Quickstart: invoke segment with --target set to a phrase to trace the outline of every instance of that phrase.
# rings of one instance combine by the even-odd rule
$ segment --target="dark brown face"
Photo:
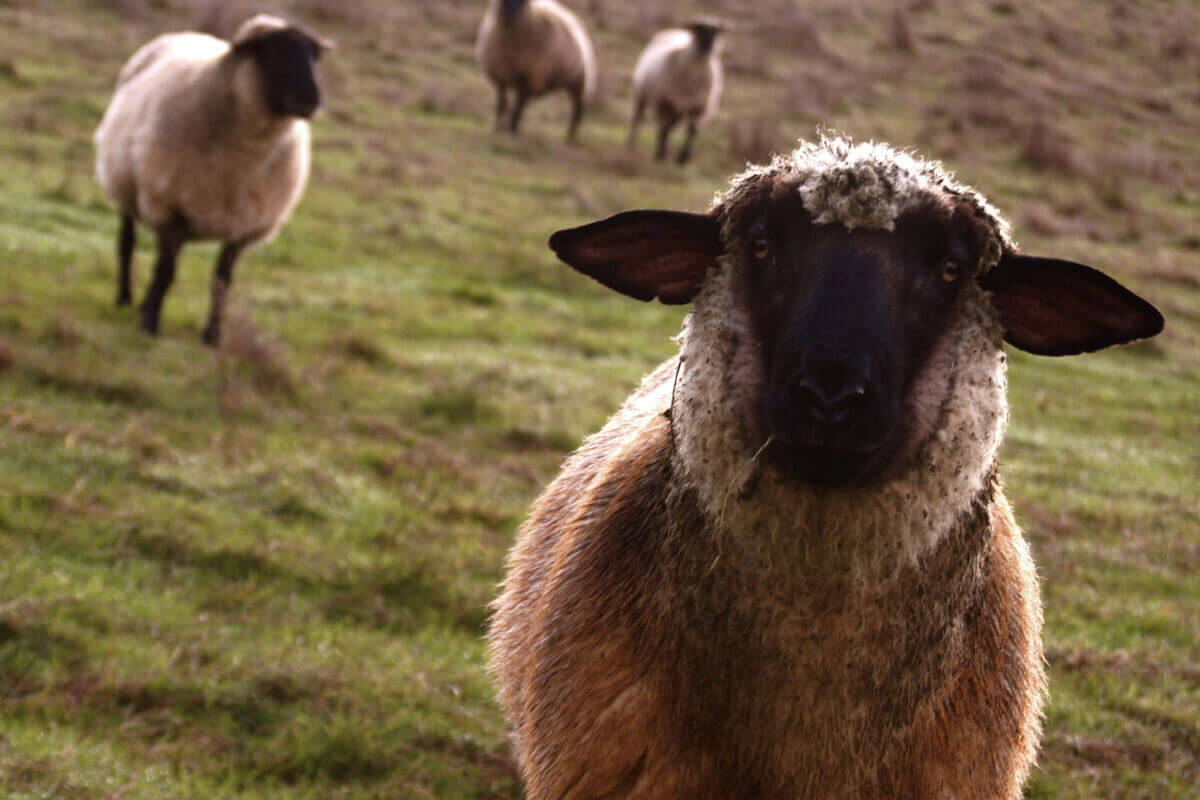
[[[321,105],[320,91],[315,72],[315,65],[322,51],[321,44],[296,27],[269,33],[239,44],[236,49],[240,53],[255,60],[261,77],[263,94],[267,108],[273,116],[311,118]]]
[[[902,450],[910,421],[902,418],[922,368],[966,303],[981,301],[979,292],[966,290],[972,280],[986,290],[1009,343],[1032,354],[1059,356],[1091,351],[1156,335],[1164,325],[1158,310],[1108,276],[1084,264],[1005,251],[992,269],[975,278],[977,265],[992,236],[990,225],[957,194],[931,195],[926,205],[900,216],[893,231],[847,229],[841,224],[814,224],[802,206],[794,183],[764,188],[757,207],[737,210],[735,230],[727,242],[718,215],[640,209],[553,234],[549,245],[567,264],[620,293],[643,300],[686,304],[700,292],[723,253],[735,267],[733,296],[713,294],[706,301],[735,305],[730,313],[749,316],[764,370],[755,385],[730,387],[772,438],[768,456],[785,472],[804,482],[840,485],[881,480]]]
[[[868,481],[887,467],[905,435],[902,411],[909,386],[948,324],[964,283],[970,280],[981,254],[984,232],[968,210],[934,205],[899,217],[894,231],[848,230],[840,224],[813,224],[797,195],[774,200],[756,216],[751,216],[744,242],[742,286],[764,360],[766,384],[760,416],[763,426],[774,438],[768,453],[781,467],[807,481],[834,484]]]

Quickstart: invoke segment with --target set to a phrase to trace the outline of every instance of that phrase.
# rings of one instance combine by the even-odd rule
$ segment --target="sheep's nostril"
[[[866,392],[865,387],[861,382],[844,390],[841,394],[834,398],[830,404],[830,408],[837,414],[848,411],[860,404],[865,397]]]
[[[857,376],[846,375],[843,371],[826,369],[809,371],[796,377],[790,388],[790,397],[795,411],[806,415],[824,424],[834,424],[846,421],[863,404],[867,394],[865,380]]]

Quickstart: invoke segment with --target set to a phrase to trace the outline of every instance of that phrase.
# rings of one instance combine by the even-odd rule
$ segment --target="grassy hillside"
[[[113,309],[115,217],[92,178],[90,137],[124,57],[155,32],[200,25],[225,33],[248,7],[165,0],[0,0],[0,735],[0,796],[14,799],[519,798],[480,638],[507,548],[530,502],[564,457],[671,348],[682,311],[620,299],[557,265],[543,244],[550,231],[635,205],[703,209],[731,172],[823,125],[936,153],[1012,216],[1025,249],[1098,263],[1156,302],[1168,316],[1168,331],[1154,342],[1077,360],[1011,359],[1013,423],[1003,457],[1006,479],[1043,574],[1052,693],[1043,752],[1031,798],[1193,798],[1200,775],[1200,83],[1199,13],[1187,2],[1062,3],[720,0],[702,6],[738,22],[729,44],[727,102],[687,169],[661,167],[622,149],[631,65],[649,32],[701,4],[575,0],[594,32],[604,71],[601,102],[574,149],[561,143],[567,103],[551,98],[533,106],[520,141],[490,133],[491,91],[473,67],[472,42],[482,3],[293,0],[277,4],[340,43],[322,67],[330,106],[315,125],[315,171],[307,197],[281,237],[240,264],[226,343],[214,353],[199,344],[214,246],[187,249],[156,341],[138,333],[133,312]],[[142,288],[152,254],[144,235],[134,274]]]

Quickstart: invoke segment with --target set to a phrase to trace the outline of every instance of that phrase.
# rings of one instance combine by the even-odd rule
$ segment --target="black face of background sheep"
[[[696,22],[689,25],[688,28],[692,33],[696,43],[696,49],[701,55],[705,55],[711,52],[714,46],[716,38],[722,30],[721,26],[717,24],[708,22]]]
[[[784,471],[806,482],[834,485],[870,483],[905,465],[894,463],[903,448],[907,426],[903,411],[909,387],[954,313],[980,259],[986,233],[969,206],[931,203],[898,217],[894,230],[850,230],[838,224],[815,224],[797,197],[776,197],[764,202],[726,242],[715,217],[667,211],[633,211],[552,236],[549,245],[570,266],[621,292],[646,301],[658,296],[665,303],[688,303],[701,289],[707,271],[723,253],[738,266],[734,301],[746,305],[762,355],[761,392],[750,403],[772,441],[767,453]],[[978,281],[988,291],[1010,344],[1033,353],[1051,355],[1079,353],[1151,336],[1162,329],[1162,317],[1152,306],[1100,272],[1081,264],[1008,253]]]
[[[512,20],[521,10],[527,4],[528,0],[502,0],[501,7],[502,16],[508,20]]]
[[[277,117],[290,117],[311,118],[320,107],[321,99],[314,65],[328,44],[297,28],[292,27],[246,41],[235,46],[234,51],[254,59],[259,68],[266,107]]]

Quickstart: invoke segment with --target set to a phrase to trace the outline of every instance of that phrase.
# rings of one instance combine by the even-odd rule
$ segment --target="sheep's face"
[[[949,202],[932,203],[901,214],[892,231],[848,229],[839,224],[814,224],[797,194],[775,198],[744,218],[745,233],[737,238],[735,285],[751,322],[762,363],[761,396],[751,401],[759,427],[773,438],[767,454],[784,471],[810,482],[837,484],[868,481],[887,471],[914,436],[923,438],[928,432],[914,430],[904,411],[911,407],[909,392],[959,304],[987,242],[987,230],[969,209]]]
[[[518,16],[527,4],[529,0],[501,0],[500,7],[502,18],[507,21],[512,21]]]
[[[950,357],[952,332],[984,324],[991,342],[993,321],[998,321],[1006,342],[1040,356],[1077,354],[1156,335],[1164,322],[1156,309],[1101,272],[1079,263],[1019,255],[1008,240],[1006,226],[980,196],[945,177],[937,166],[880,146],[857,149],[838,139],[743,173],[708,215],[663,211],[632,211],[551,236],[550,245],[563,261],[611,288],[638,299],[683,304],[702,294],[704,319],[718,322],[689,332],[690,351],[729,360],[737,357],[728,342],[737,339],[738,367],[728,362],[726,379],[706,391],[732,392],[746,433],[739,445],[752,451],[769,438],[768,454],[781,471],[803,482],[841,485],[881,481],[905,468],[938,423],[936,408],[948,398],[957,356]],[[729,398],[699,397],[696,402],[728,405]]]
[[[288,26],[235,43],[234,52],[241,56],[252,60],[257,68],[262,99],[268,112],[274,117],[283,118],[292,117],[311,118],[321,106],[321,95],[316,73],[316,62],[329,44],[297,27]]]
[[[698,53],[705,55],[713,51],[717,38],[722,31],[721,26],[712,22],[698,21],[689,25],[688,29],[691,33]]]

